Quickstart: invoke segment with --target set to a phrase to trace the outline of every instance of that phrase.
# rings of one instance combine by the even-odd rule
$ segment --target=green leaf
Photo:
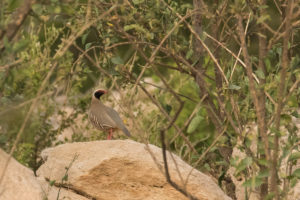
[[[277,134],[275,135],[280,136],[281,135],[280,130],[276,129],[273,125],[272,127],[270,127],[271,132]]]
[[[252,164],[253,161],[251,157],[247,157],[245,158],[242,160],[241,160],[236,169],[236,172],[234,173],[238,174]]]
[[[200,32],[200,38],[202,41],[206,41],[205,40],[207,37],[206,32],[204,31],[202,32]]]
[[[286,125],[287,126],[292,123],[292,118],[290,114],[282,114],[281,117],[281,122],[279,122],[283,125]],[[285,132],[283,131],[281,131],[281,135],[285,135]]]
[[[188,127],[187,132],[187,133],[191,133],[195,131],[200,124],[200,123],[203,119],[203,117],[201,116],[195,116],[192,120]]]
[[[265,75],[263,71],[260,69],[259,69],[255,71],[255,74],[259,77],[257,78],[264,79],[265,79]]]
[[[288,161],[291,161],[296,160],[300,158],[300,152],[295,152],[293,153],[289,156]]]
[[[298,103],[299,103],[296,95],[294,96],[290,96],[287,102],[288,106],[292,107],[296,107],[297,108],[298,107]]]
[[[205,56],[204,59],[204,65],[202,66],[207,66],[211,59],[211,57],[209,56]],[[214,74],[214,71],[213,72]]]
[[[259,159],[258,162],[260,165],[264,165],[264,166],[268,167],[269,165],[268,161],[265,159]]]
[[[290,183],[291,187],[289,188],[291,188],[295,187],[295,186],[298,182],[299,181],[297,177],[295,175],[290,181]]]
[[[125,25],[124,27],[124,31],[128,31],[134,29],[138,32],[142,33],[146,33],[145,34],[149,32],[146,30],[141,26],[137,24],[132,24],[130,25]]]
[[[211,169],[208,163],[205,163],[203,167],[208,171],[212,170]]]
[[[19,0],[9,0],[11,1],[7,1],[9,2],[8,6],[8,10],[11,11],[15,10],[16,8],[20,6],[23,1]]]
[[[290,114],[296,118],[300,118],[300,116],[297,111],[295,111]]]
[[[54,180],[52,180],[49,182],[50,186],[53,186],[54,185],[56,181]]]
[[[92,43],[87,43],[85,46],[85,50],[89,49]]]
[[[269,176],[269,170],[265,170],[260,172],[259,173],[257,176],[257,178],[265,178]]]
[[[226,166],[229,164],[224,160],[220,161],[216,161],[215,164],[218,166]]]
[[[132,2],[136,5],[143,3],[144,3],[144,0],[133,0]]]
[[[189,49],[186,55],[186,59],[190,59],[192,57],[193,53],[193,49]]]
[[[171,106],[168,104],[167,104],[164,106],[166,111],[167,111],[167,112],[169,115],[172,109],[172,106]]]
[[[269,192],[271,193],[268,193],[266,197],[265,196],[264,200],[273,200],[275,196],[274,192]]]
[[[271,18],[270,17],[269,15],[262,15],[262,16],[258,18],[257,23],[258,24],[259,24]]]
[[[270,59],[267,58],[264,60],[267,71],[269,72],[272,68]]]
[[[233,84],[229,84],[228,89],[234,90],[238,90],[242,88],[241,87]]]
[[[62,181],[67,181],[68,179],[68,174],[65,174],[63,178],[62,177]]]
[[[55,6],[54,9],[54,13],[58,14],[61,13],[61,7],[59,6]]]
[[[87,37],[89,34],[90,33],[86,33],[82,35],[81,40],[82,44],[85,44],[86,42]]]
[[[42,15],[43,9],[41,4],[36,3],[32,5],[32,9],[36,14],[41,15]]]
[[[254,177],[250,178],[251,179],[245,181],[243,184],[244,187],[249,187],[254,188],[259,186],[263,183],[263,179],[261,178],[255,177]]]
[[[292,174],[292,176],[299,178],[300,178],[300,168],[296,169]]]
[[[18,52],[25,49],[29,44],[30,41],[26,39],[22,39],[24,40],[21,40],[18,42],[14,44],[13,48],[13,52]]]
[[[276,48],[276,53],[279,55],[283,54],[282,53],[282,48]]]
[[[111,58],[111,62],[115,64],[124,64],[124,61],[118,56]]]

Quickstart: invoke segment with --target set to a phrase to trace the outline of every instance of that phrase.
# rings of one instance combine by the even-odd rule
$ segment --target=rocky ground
[[[5,173],[4,180],[0,186],[0,200],[33,200],[46,199],[50,200],[61,199],[84,200],[84,199],[123,200],[161,200],[188,199],[167,183],[163,171],[162,153],[160,148],[152,145],[147,145],[129,140],[113,140],[109,141],[103,141],[72,143],[60,145],[56,147],[47,149],[42,152],[44,163],[39,169],[36,177],[31,170],[23,166],[12,158]],[[171,177],[177,184],[181,186],[185,185],[188,192],[201,200],[230,200],[212,179],[199,171],[195,170],[183,161],[176,155],[168,153],[168,161]],[[0,173],[3,170],[5,161],[7,160],[8,155],[4,152],[0,150]],[[191,173],[186,184],[184,184],[190,172]]]

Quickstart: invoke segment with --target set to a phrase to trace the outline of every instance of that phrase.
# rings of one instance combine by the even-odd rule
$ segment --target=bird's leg
[[[113,129],[111,129],[113,128],[109,129],[109,133],[107,137],[107,140],[111,140],[113,135]]]

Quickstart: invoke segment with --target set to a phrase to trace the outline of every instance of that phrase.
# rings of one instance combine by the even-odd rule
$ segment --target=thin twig
[[[16,109],[20,109],[21,107],[25,106],[30,103],[34,101],[34,100],[38,98],[42,98],[46,96],[48,96],[52,94],[53,94],[53,92],[49,92],[44,94],[29,100],[23,102],[15,106],[13,106],[4,110],[0,112],[0,116],[6,113]]]
[[[0,70],[5,70],[6,69],[14,66],[21,63],[22,62],[24,61],[22,59],[18,59],[20,60],[17,60],[9,64],[8,64],[1,66],[0,65]]]
[[[182,188],[174,182],[172,180],[169,173],[167,158],[166,153],[165,135],[164,130],[161,130],[160,134],[161,136],[162,150],[164,165],[165,172],[165,176],[167,180],[168,183],[174,188],[181,193],[187,197],[192,200],[198,200],[198,198],[194,196]]]
[[[201,44],[210,56],[213,61],[216,65],[220,72],[226,83],[227,84],[229,83],[224,73],[224,72],[219,63],[213,54],[208,47],[196,32],[190,24],[186,21],[184,17],[183,17],[170,6],[164,1],[163,0],[159,0],[163,3],[173,12],[175,13],[180,20],[183,20],[191,32],[194,36]]]
[[[238,60],[236,59],[234,64],[233,69],[231,73],[229,81],[231,81],[233,74],[237,65]],[[247,23],[245,29],[245,35],[247,32],[250,20],[251,14],[250,12],[248,18]],[[237,55],[238,59],[241,53],[242,49],[241,46]],[[210,37],[211,39],[213,38],[211,37]]]
[[[173,119],[172,117],[168,115],[168,114],[163,108],[160,104],[140,83],[138,84],[139,86],[142,90],[149,98],[159,109],[165,116],[170,121],[174,120]],[[186,143],[193,152],[197,155],[198,155],[198,153],[196,149],[194,147],[189,140],[177,125],[173,123],[173,125],[177,132],[179,132],[181,136]]]
[[[193,163],[193,166],[195,166],[191,169],[186,178],[184,186],[185,184],[185,187],[188,183],[189,178],[192,173],[192,172],[196,167],[203,159],[206,155],[216,144],[226,131],[227,129],[227,125],[220,134],[219,132],[219,134],[210,145],[201,155],[195,163]]]
[[[264,120],[264,116],[261,116],[259,100],[258,99],[257,91],[254,80],[252,75],[252,73],[253,75],[251,62],[246,43],[246,38],[245,40],[246,35],[244,31],[243,23],[242,22],[243,20],[241,15],[237,14],[238,25],[237,27],[239,35],[241,42],[241,44],[243,56],[245,60],[246,70],[247,76],[249,80],[249,87],[250,93],[254,103],[254,106],[256,110],[258,124],[259,129],[262,129],[263,125],[262,124]],[[268,160],[270,159],[269,144],[267,134],[264,130],[260,130],[260,131],[263,135],[262,136],[264,144],[264,152],[265,150],[266,159]]]
[[[132,87],[132,91],[135,91],[136,86],[137,86],[141,79],[144,73],[148,66],[152,64],[155,58],[157,53],[164,43],[176,29],[183,21],[192,15],[193,14],[187,14],[186,16],[182,17],[182,18],[179,22],[175,22],[175,24],[172,28],[164,37],[161,41],[160,43],[155,49],[152,53],[146,64],[143,68],[136,80],[136,81],[133,88]],[[130,98],[132,98],[131,96]]]
[[[161,90],[166,90],[168,89],[164,88],[152,83],[144,81],[143,79],[141,82],[152,86],[157,88]],[[176,92],[177,95],[185,98],[189,100],[194,103],[198,103],[197,102],[196,100],[189,97],[183,94],[179,93]]]
[[[299,82],[300,84],[300,79],[298,78],[294,83],[289,90],[289,92],[286,96],[285,94],[282,104],[284,105],[289,98],[292,94],[297,87],[298,89]]]
[[[189,117],[185,122],[182,128],[181,129],[182,132],[190,123],[196,113],[199,109],[200,106],[204,100],[207,96],[207,94],[205,94],[198,103],[195,107],[193,111]],[[170,140],[170,144],[171,142],[172,144],[179,135],[179,133],[176,133],[174,137]]]

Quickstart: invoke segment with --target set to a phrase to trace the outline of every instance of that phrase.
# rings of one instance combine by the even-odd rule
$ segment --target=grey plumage
[[[94,126],[98,129],[104,131],[119,129],[122,130],[129,138],[131,135],[129,131],[128,131],[119,115],[114,109],[104,105],[100,100],[101,96],[107,92],[103,90],[96,90],[93,94],[91,105],[89,112],[89,119]]]

